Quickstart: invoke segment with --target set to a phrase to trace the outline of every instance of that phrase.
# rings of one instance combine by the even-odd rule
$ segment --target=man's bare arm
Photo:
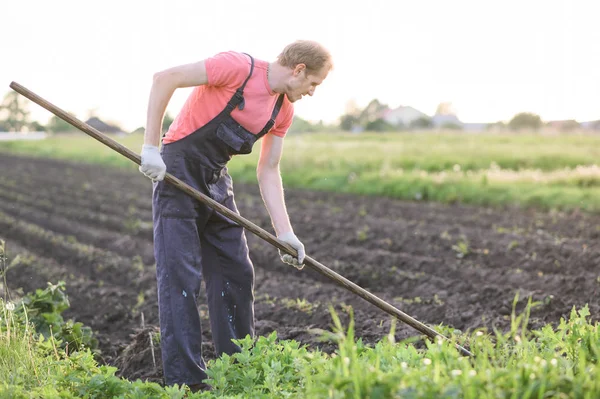
[[[178,66],[156,73],[153,78],[153,82],[149,98],[144,144],[158,146],[160,138],[163,119],[168,104],[176,88],[180,88],[196,86],[207,84],[208,80],[204,61]]]
[[[271,134],[268,134],[263,137],[260,156],[257,169],[257,177],[263,200],[272,220],[273,226],[277,235],[292,231],[292,229],[287,211],[285,206],[283,188],[280,172],[279,165],[283,150],[283,138],[278,137]]]

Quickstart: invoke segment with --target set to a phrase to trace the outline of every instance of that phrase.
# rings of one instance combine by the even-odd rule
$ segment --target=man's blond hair
[[[331,55],[327,49],[317,42],[308,40],[298,40],[286,46],[278,57],[278,62],[283,66],[291,68],[295,68],[299,64],[305,64],[309,74],[318,72],[325,68],[329,70],[333,69],[333,64]]]

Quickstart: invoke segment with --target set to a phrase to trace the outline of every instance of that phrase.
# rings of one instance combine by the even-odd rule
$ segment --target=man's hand
[[[278,235],[278,239],[291,245],[295,249],[297,249],[298,257],[296,258],[286,253],[279,252],[282,261],[285,263],[293,266],[300,270],[304,267],[303,263],[305,256],[305,251],[304,246],[299,240],[294,233],[290,231],[279,236]]]
[[[155,181],[159,181],[163,180],[166,173],[166,166],[160,154],[158,147],[151,145],[145,144],[142,146],[141,159],[141,164],[139,168],[139,171],[151,179]]]

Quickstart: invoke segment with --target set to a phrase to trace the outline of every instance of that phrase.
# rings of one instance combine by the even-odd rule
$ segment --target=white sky
[[[126,131],[145,125],[146,106],[153,73],[171,66],[200,60],[221,51],[240,50],[271,62],[286,44],[300,38],[317,40],[329,48],[334,57],[335,69],[313,97],[298,101],[295,114],[308,119],[333,121],[343,113],[348,100],[353,99],[362,107],[375,97],[392,107],[410,105],[431,115],[440,101],[451,101],[464,122],[491,122],[510,119],[518,111],[538,112],[544,120],[563,119],[591,120],[600,118],[600,0],[410,0],[327,1],[321,0],[284,1],[116,0],[93,1],[0,0],[0,31],[3,37],[0,53],[0,95],[4,96],[13,80],[84,120],[92,108],[102,119],[119,122]],[[174,116],[191,89],[180,89],[175,94],[168,109]],[[44,123],[51,114],[32,103],[31,110],[34,118]]]

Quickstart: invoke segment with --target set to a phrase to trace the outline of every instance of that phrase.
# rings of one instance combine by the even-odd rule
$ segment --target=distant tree
[[[345,114],[357,116],[360,114],[361,110],[358,105],[354,99],[351,99],[346,103],[345,108]]]
[[[46,131],[46,127],[38,122],[36,121],[34,121],[30,123],[28,127],[29,129],[29,131],[35,132],[39,132]]]
[[[294,116],[292,124],[289,129],[289,133],[305,133],[321,131],[324,129],[323,123],[314,124],[298,116]]]
[[[29,101],[18,93],[14,91],[9,91],[5,96],[1,105],[0,106],[0,118],[3,122],[4,130],[9,131],[20,132],[29,126],[30,122]]]
[[[53,133],[61,133],[74,132],[79,130],[70,124],[59,117],[55,115],[53,115],[48,122],[46,126],[46,130]]]
[[[381,132],[392,131],[396,130],[394,126],[388,122],[381,118],[379,118],[371,122],[368,122],[365,126],[365,130],[370,131],[377,132]]]
[[[437,106],[435,115],[456,115],[456,112],[451,102],[442,102]]]
[[[433,122],[430,117],[423,116],[413,121],[410,124],[410,128],[417,129],[430,128],[433,126]]]
[[[355,127],[360,126],[359,119],[357,116],[346,114],[347,115],[343,115],[340,119],[340,128],[345,131],[352,131]]]
[[[506,128],[506,123],[503,121],[496,121],[498,122],[488,124],[486,127],[487,130],[502,130]]]
[[[580,126],[580,124],[575,120],[567,120],[560,126],[560,130],[563,132],[568,132],[573,131],[579,128]]]
[[[369,103],[361,112],[359,118],[360,123],[366,128],[366,126],[369,122],[373,122],[382,117],[383,112],[390,108],[387,105],[380,103],[378,99],[372,99]]]
[[[536,130],[540,128],[543,124],[539,115],[531,113],[523,112],[524,113],[519,113],[514,116],[510,121],[508,125],[512,129],[516,130],[525,129],[532,129]]]
[[[377,99],[372,99],[364,109],[359,109],[353,101],[349,102],[346,106],[346,114],[342,115],[340,119],[340,123],[339,127],[343,130],[348,131],[353,131],[358,128],[367,129],[365,130],[388,128],[387,125],[382,124],[384,114],[389,108],[387,105],[383,104]],[[377,121],[381,119],[382,121]]]

